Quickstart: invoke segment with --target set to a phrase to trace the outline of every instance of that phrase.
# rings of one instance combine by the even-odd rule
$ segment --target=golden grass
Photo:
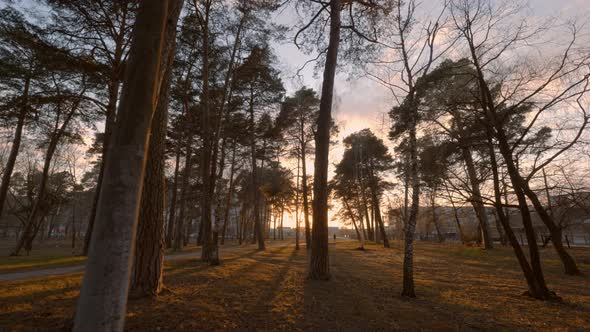
[[[19,256],[8,256],[9,252],[13,249],[13,241],[8,241],[4,240],[0,245],[0,274],[7,273],[20,272],[69,266],[80,265],[86,261],[86,257],[80,255],[82,248],[76,247],[73,251],[71,248],[71,242],[64,240],[53,240],[35,244],[32,251],[29,255],[23,254]],[[182,253],[194,252],[200,250],[200,246],[190,244],[182,249]],[[227,241],[226,247],[233,247],[237,246],[237,242],[233,240]],[[171,255],[176,253],[172,249],[168,249],[165,254]]]
[[[4,257],[0,258],[0,272],[12,272],[36,269],[41,269],[77,265],[84,263],[87,257],[77,256],[35,256],[31,257],[23,256],[18,256],[16,257]]]
[[[524,281],[509,248],[503,248],[487,251],[450,244],[416,243],[415,277],[418,299],[401,298],[401,243],[394,242],[394,248],[387,250],[371,244],[368,251],[357,251],[355,242],[340,242],[330,246],[332,279],[328,281],[311,281],[306,279],[307,250],[295,251],[293,246],[282,245],[259,252],[252,245],[224,253],[222,266],[210,267],[192,258],[166,263],[165,280],[168,289],[156,299],[130,300],[126,328],[133,331],[198,330],[397,330],[582,330],[590,328],[590,281],[588,277],[570,277],[563,274],[551,247],[542,251],[548,285],[564,299],[562,303],[549,303],[533,300],[520,295],[525,289]],[[43,330],[66,329],[70,326],[81,277],[80,273],[71,275],[0,284],[0,331]],[[575,248],[571,252],[585,272],[589,272],[590,249]]]

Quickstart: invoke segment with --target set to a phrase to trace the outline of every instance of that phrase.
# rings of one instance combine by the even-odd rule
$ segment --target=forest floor
[[[415,243],[415,275],[417,299],[400,298],[402,273],[401,242],[393,242],[392,250],[369,244],[367,251],[355,250],[357,243],[339,239],[335,245],[330,240],[330,260],[332,277],[331,281],[311,281],[306,279],[307,251],[303,248],[297,252],[291,244],[282,243],[261,252],[251,245],[222,253],[223,265],[211,267],[193,258],[167,262],[164,279],[167,289],[156,299],[132,299],[129,303],[126,329],[131,331],[220,330],[358,330],[366,331],[387,330],[587,330],[590,325],[590,248],[574,248],[570,250],[586,276],[565,276],[552,248],[543,249],[542,254],[548,286],[564,299],[560,303],[536,301],[521,295],[527,288],[510,248],[500,248],[490,251],[454,244]],[[0,331],[45,330],[68,330],[71,326],[82,273],[0,283]]]

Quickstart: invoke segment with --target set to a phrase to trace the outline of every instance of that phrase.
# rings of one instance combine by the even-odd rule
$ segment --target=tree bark
[[[153,297],[158,295],[163,287],[163,265],[166,246],[165,236],[166,217],[165,158],[166,160],[165,149],[168,119],[169,90],[172,76],[176,34],[176,26],[184,0],[170,2],[169,11],[169,18],[166,26],[164,50],[162,52],[162,63],[160,67],[162,71],[162,78],[157,105],[151,124],[151,135],[147,155],[147,161],[140,204],[140,208],[137,235],[135,243],[135,256],[131,279],[131,285],[130,292],[133,297]]]
[[[341,21],[340,14],[342,6],[342,0],[330,0],[330,32],[322,85],[322,90],[315,139],[314,185],[313,200],[313,224],[309,274],[309,279],[326,280],[330,278],[328,243],[328,189],[327,184],[329,160],[329,153],[331,122],[331,114],[333,97],[334,81],[336,72],[340,38]]]
[[[84,241],[83,256],[87,256],[89,248],[96,217],[97,208],[104,175],[104,169],[113,130],[115,126],[116,115],[120,84],[120,73],[124,55],[125,33],[125,26],[121,26],[115,46],[113,60],[108,87],[108,101],[106,111],[105,126],[105,130],[103,138],[102,155],[101,163],[92,205],[89,216],[87,229]]]
[[[157,101],[161,81],[160,68],[169,5],[172,0],[145,0],[140,5],[133,33],[133,37],[116,125],[110,145],[97,211],[95,228],[92,235],[89,256],[78,302],[73,331],[123,331],[136,232],[146,159],[146,150],[149,140],[150,127]]]
[[[212,198],[214,191],[214,180],[211,178],[217,175],[212,172],[212,163],[217,162],[212,157],[212,148],[213,140],[211,128],[210,100],[209,87],[209,52],[210,48],[209,41],[209,18],[211,2],[208,0],[204,2],[205,10],[204,17],[200,18],[201,22],[203,38],[203,65],[202,69],[203,81],[201,124],[202,143],[201,160],[201,176],[202,182],[201,189],[202,193],[201,198],[201,218],[202,238],[203,246],[201,252],[201,260],[209,263],[215,265],[219,264],[218,250],[217,241],[213,238],[212,227]],[[199,16],[203,16],[202,12]]]
[[[415,297],[414,281],[413,276],[413,247],[414,235],[419,207],[420,183],[418,168],[416,128],[417,120],[417,110],[412,108],[411,115],[412,119],[409,132],[410,162],[410,177],[412,185],[412,200],[410,210],[405,229],[404,242],[403,282],[402,296],[411,297]]]

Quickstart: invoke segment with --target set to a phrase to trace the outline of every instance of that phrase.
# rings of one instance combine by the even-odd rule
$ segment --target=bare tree
[[[475,76],[480,92],[479,98],[486,120],[490,127],[490,134],[496,142],[505,164],[519,203],[527,236],[533,271],[539,279],[539,289],[531,292],[532,296],[546,299],[552,297],[545,284],[539,259],[535,235],[529,213],[527,199],[531,201],[536,211],[551,233],[552,241],[567,274],[579,274],[578,269],[573,259],[562,246],[561,232],[530,185],[530,178],[574,145],[581,135],[590,119],[580,101],[588,91],[590,54],[577,46],[578,29],[575,23],[570,25],[569,39],[565,45],[546,51],[548,60],[542,61],[533,55],[526,54],[514,63],[500,63],[505,55],[515,52],[540,51],[538,45],[548,42],[555,32],[568,33],[551,29],[550,25],[534,25],[520,16],[522,8],[518,3],[504,2],[493,3],[486,0],[462,0],[453,2],[451,7],[454,24],[468,49],[468,54],[476,72]],[[527,138],[541,134],[544,127],[539,125],[544,116],[559,107],[567,107],[568,103],[578,101],[582,120],[574,138],[566,142],[557,142],[551,152],[535,158],[526,176],[517,164],[519,154],[530,146],[526,142]],[[507,118],[524,110],[530,111],[531,115],[520,134],[511,142],[504,125]]]

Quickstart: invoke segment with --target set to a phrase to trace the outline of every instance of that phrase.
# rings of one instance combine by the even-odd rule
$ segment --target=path
[[[8,281],[12,281],[51,276],[69,274],[79,272],[85,270],[85,264],[75,265],[75,266],[51,268],[20,272],[13,272],[4,274],[0,274],[0,282]],[[200,256],[201,251],[200,249],[194,251],[182,253],[170,254],[165,256],[165,261],[170,261]],[[229,252],[244,249],[249,247],[240,246],[224,247],[220,245],[220,252]],[[277,246],[285,242],[274,242],[268,244],[267,247]]]

